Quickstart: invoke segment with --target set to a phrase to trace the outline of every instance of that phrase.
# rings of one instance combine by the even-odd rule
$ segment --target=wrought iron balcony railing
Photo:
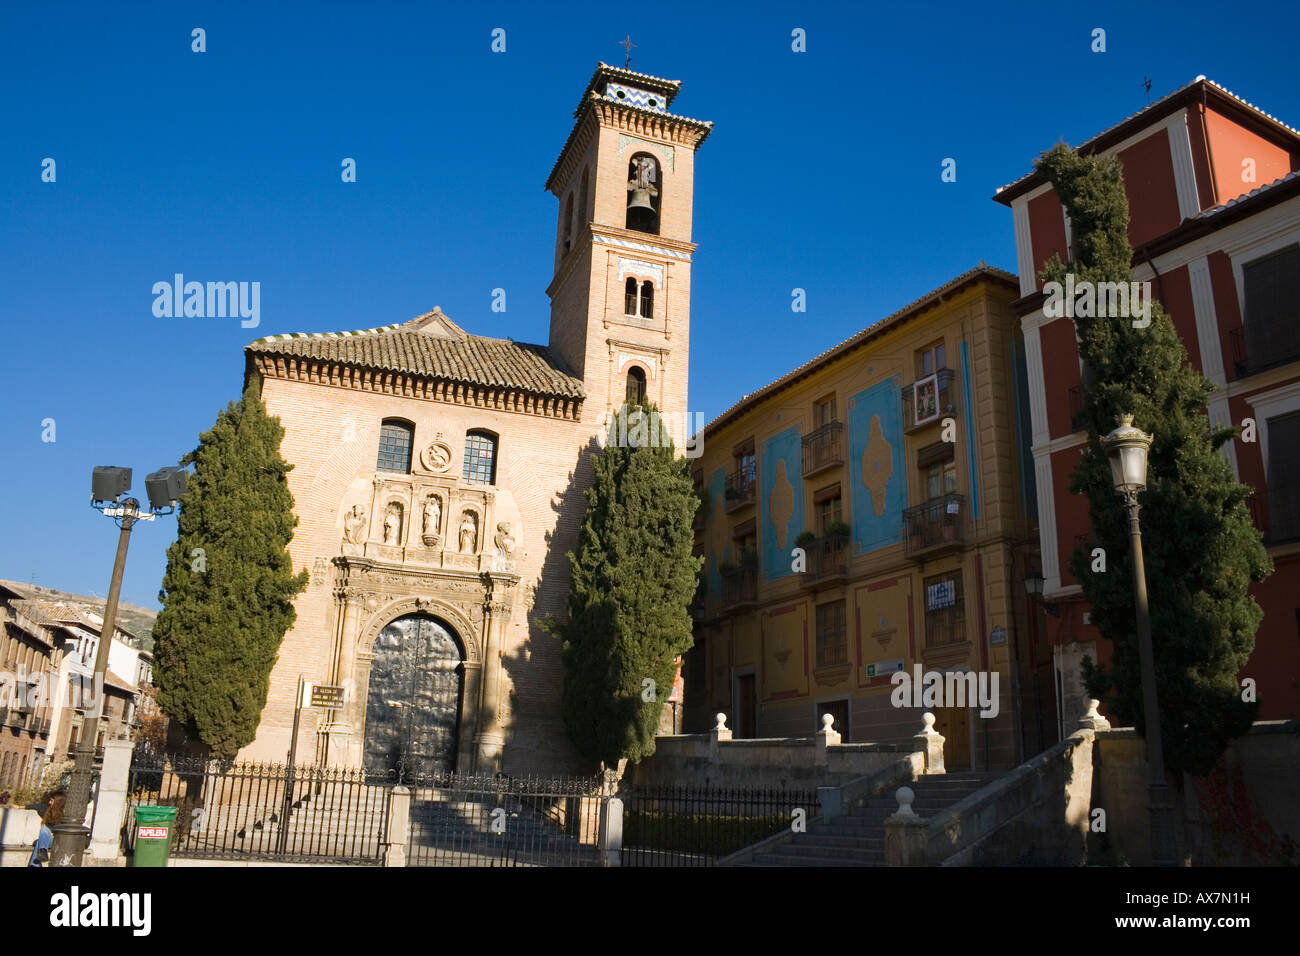
[[[1239,326],[1228,333],[1231,356],[1236,378],[1242,378],[1295,361],[1300,359],[1300,342],[1293,334],[1271,335],[1266,327],[1257,337],[1253,326],[1249,336],[1246,326]],[[1255,348],[1250,348],[1251,339],[1255,339]],[[1267,347],[1263,342],[1272,342]]]
[[[934,392],[926,384],[929,375],[901,389],[903,412],[903,428],[905,433],[924,428],[941,421],[945,417],[958,415],[958,391],[955,380],[955,371],[944,367],[935,373]]]
[[[756,474],[754,470],[743,469],[733,473],[726,478],[724,495],[725,499],[724,512],[729,513],[754,503],[757,489]]]
[[[948,494],[907,509],[903,511],[905,554],[909,557],[937,550],[964,546],[964,496],[957,494]]]
[[[807,557],[807,568],[804,579],[805,585],[825,585],[847,577],[847,540],[842,537],[822,537],[808,544],[805,550]]]
[[[722,604],[725,609],[733,609],[741,606],[755,603],[757,599],[757,568],[743,568],[722,575]]]
[[[803,476],[806,477],[831,467],[842,466],[845,460],[843,435],[844,429],[843,422],[833,421],[818,428],[802,439]]]
[[[1300,539],[1300,483],[1270,483],[1263,491],[1255,490],[1247,497],[1246,502],[1256,527],[1262,530],[1265,544],[1273,546],[1294,542]]]

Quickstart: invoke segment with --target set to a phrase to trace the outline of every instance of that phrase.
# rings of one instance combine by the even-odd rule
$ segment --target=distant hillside
[[[119,602],[117,626],[131,632],[140,639],[142,649],[152,653],[154,643],[152,633],[153,626],[158,612],[123,602]],[[72,593],[21,582],[0,579],[0,584],[35,598],[75,602],[95,608],[99,614],[103,614],[107,600],[103,598]]]

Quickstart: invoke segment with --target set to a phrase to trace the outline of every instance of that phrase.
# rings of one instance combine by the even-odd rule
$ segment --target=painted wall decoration
[[[904,451],[901,432],[901,398],[897,380],[891,379],[860,392],[850,400],[848,419],[851,484],[850,499],[854,552],[860,554],[900,541],[902,536],[902,513],[906,505],[906,489]]]
[[[792,427],[765,441],[758,464],[760,483],[759,494],[762,522],[759,532],[762,566],[768,581],[792,574],[792,551],[795,539],[804,529],[805,506],[802,473],[802,451],[801,436],[797,427]]]

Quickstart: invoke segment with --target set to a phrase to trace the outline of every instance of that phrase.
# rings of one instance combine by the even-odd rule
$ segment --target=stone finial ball
[[[822,730],[825,732],[832,732],[835,718],[832,714],[826,713],[821,717],[822,725]]]
[[[720,712],[715,715],[716,723],[716,729],[721,730],[725,729],[726,715]]]
[[[932,732],[936,719],[934,714],[926,711],[923,715],[924,732]]]
[[[897,789],[895,796],[899,806],[899,812],[906,813],[912,813],[911,806],[915,798],[914,791],[909,787],[903,786]]]

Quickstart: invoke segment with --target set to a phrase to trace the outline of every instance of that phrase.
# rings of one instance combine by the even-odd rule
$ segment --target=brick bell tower
[[[587,393],[582,418],[598,425],[606,411],[619,407],[628,397],[643,395],[667,414],[686,415],[690,320],[691,234],[695,152],[711,132],[712,124],[668,112],[681,83],[599,63],[575,111],[575,124],[545,185],[559,202],[553,279],[547,291],[552,303],[549,346],[584,383]]]

